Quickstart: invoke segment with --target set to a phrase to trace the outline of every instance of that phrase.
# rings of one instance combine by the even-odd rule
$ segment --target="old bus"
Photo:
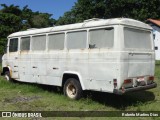
[[[10,35],[8,37],[7,53],[3,57],[2,65],[3,69],[2,74],[4,74],[7,80],[15,80],[25,82],[43,84],[62,87],[65,95],[72,99],[79,99],[81,96],[84,90],[89,90],[105,92],[118,94],[122,94],[133,91],[145,90],[156,87],[157,84],[154,81],[155,57],[154,47],[152,33],[152,28],[148,25],[139,21],[126,18],[104,19],[95,19],[86,20],[82,23],[72,24],[68,25],[58,26],[40,29],[33,29],[17,32]]]

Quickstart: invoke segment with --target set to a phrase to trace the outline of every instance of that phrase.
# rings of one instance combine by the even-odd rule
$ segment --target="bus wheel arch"
[[[83,93],[83,91],[80,77],[79,76],[79,75],[72,73],[65,73],[63,74],[62,85],[64,95],[70,98],[71,99],[77,100],[81,98]]]
[[[6,80],[8,81],[12,81],[11,74],[12,76],[11,71],[11,70],[9,66],[8,67],[4,67],[3,69],[3,73],[2,71],[1,75],[4,75]]]
[[[8,71],[9,71],[11,75],[11,69],[8,65],[7,67],[3,67],[3,69],[1,75],[5,75],[5,72]]]

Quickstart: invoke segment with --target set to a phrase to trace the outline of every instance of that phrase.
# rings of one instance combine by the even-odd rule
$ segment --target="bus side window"
[[[26,51],[30,50],[30,37],[23,37],[21,38],[20,49],[22,51]]]
[[[46,49],[46,35],[36,35],[38,36],[33,36],[32,39],[32,50],[38,51],[42,51]]]
[[[14,52],[18,51],[18,38],[12,38],[14,39],[10,39],[9,48],[9,52]]]
[[[61,50],[64,49],[64,44],[65,34],[63,33],[60,33],[56,34],[50,34],[49,37],[48,49],[51,50],[59,50],[57,49]]]
[[[67,48],[70,49],[85,49],[87,45],[87,31],[78,31],[74,32],[71,32],[67,33]]]
[[[90,38],[90,42],[89,47],[90,49],[99,48],[109,48],[113,47],[114,35],[114,28],[105,28],[103,29],[98,29],[90,30],[89,32]]]

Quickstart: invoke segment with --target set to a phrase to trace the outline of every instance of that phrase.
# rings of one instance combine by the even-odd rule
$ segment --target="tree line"
[[[55,19],[51,18],[52,14],[38,12],[34,12],[26,6],[25,6],[21,9],[17,6],[12,5],[8,6],[4,4],[1,4],[2,9],[0,11],[0,54],[3,54],[4,49],[6,48],[7,38],[8,35],[14,32],[21,31],[31,28],[41,28],[53,26],[54,23],[55,25]]]
[[[81,22],[86,19],[95,18],[102,18],[106,19],[111,18],[123,17],[128,18],[132,18],[137,20],[144,21],[149,18],[153,18],[158,19],[160,18],[160,0],[78,0],[77,4],[76,2],[75,4],[70,11],[66,12],[63,16],[59,18],[56,24],[68,24],[72,23]]]
[[[24,6],[21,10],[19,6],[12,5],[8,6],[4,4],[1,4],[2,9],[0,11],[0,53],[3,53],[7,40],[6,37],[10,34],[14,32],[25,30],[29,28],[39,28],[50,27],[56,25],[72,24],[73,23],[82,22],[87,19],[96,18],[102,18],[104,19],[121,17],[130,18],[142,21],[144,22],[149,18],[159,19],[160,17],[160,0],[77,0],[77,1],[70,11],[65,12],[63,16],[59,17],[58,21],[52,18],[52,14],[46,13],[37,12],[33,12],[28,6]]]

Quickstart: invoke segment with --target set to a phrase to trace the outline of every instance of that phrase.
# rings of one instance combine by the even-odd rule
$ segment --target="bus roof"
[[[24,31],[17,32],[12,34],[8,36],[9,38],[13,37],[24,36],[38,34],[53,32],[64,31],[78,29],[89,28],[101,26],[107,26],[120,24],[121,25],[126,25],[138,27],[148,29],[152,30],[150,29],[152,29],[149,25],[139,21],[127,18],[122,18],[106,19],[100,19],[94,18],[92,19],[86,20],[82,23],[69,24],[67,25],[57,26],[45,28],[35,29],[31,29]]]

